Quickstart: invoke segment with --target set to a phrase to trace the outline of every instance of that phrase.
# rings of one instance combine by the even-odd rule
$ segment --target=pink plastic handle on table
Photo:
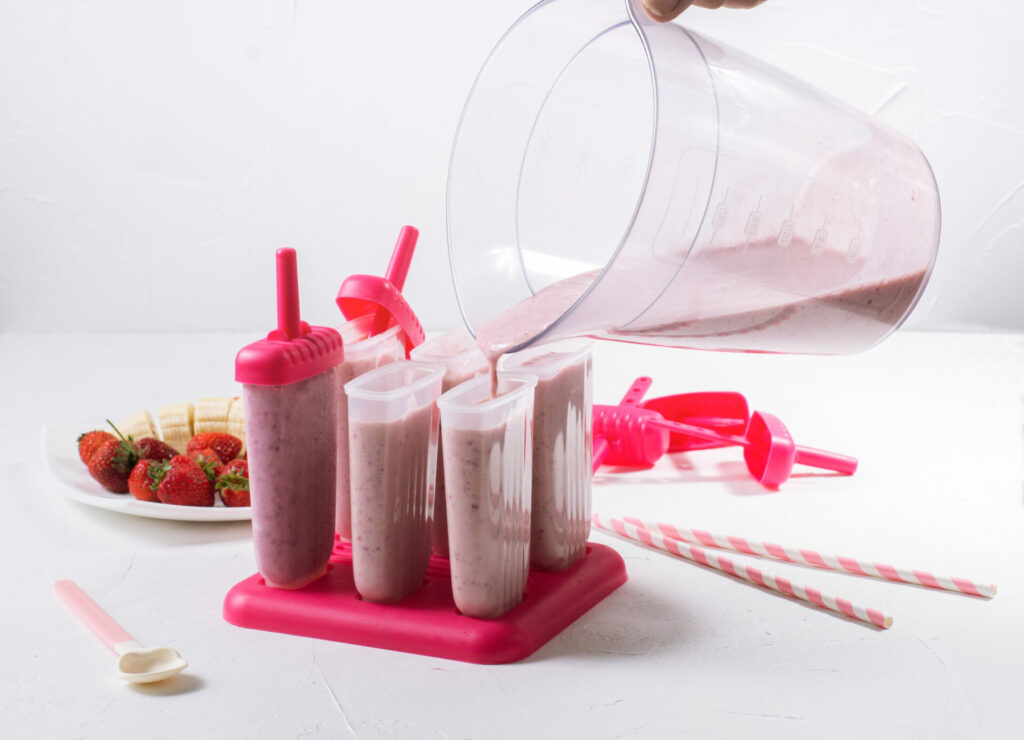
[[[662,455],[669,445],[664,432],[678,432],[724,444],[744,447],[744,456],[748,469],[757,480],[767,487],[774,488],[787,480],[795,463],[805,464],[849,475],[855,472],[857,465],[855,458],[812,448],[796,445],[784,424],[775,416],[762,412],[753,412],[744,436],[730,435],[689,424],[666,420],[658,413],[650,409],[625,406],[594,405],[594,435],[608,441],[611,450],[621,449],[624,459],[633,459],[635,464],[651,464],[656,458],[649,453],[662,448]]]
[[[117,653],[116,647],[119,643],[134,642],[134,638],[130,635],[118,624],[95,602],[71,580],[60,580],[55,583],[54,590],[57,596],[69,606],[76,615],[107,647]]]
[[[665,419],[693,425],[728,434],[744,435],[749,421],[749,410],[745,397],[737,392],[705,391],[679,394],[642,401],[644,394],[651,384],[651,378],[641,377],[619,405],[642,408],[657,412]],[[675,452],[705,449],[734,445],[734,441],[713,440],[670,430],[666,447],[658,435],[633,440],[620,438],[617,445],[599,436],[594,437],[594,472],[603,464],[650,467],[666,452]]]
[[[664,454],[668,443],[668,435],[650,434],[637,437],[618,435],[610,439],[598,434],[595,430],[593,450],[593,473],[603,464],[636,465],[651,465]],[[642,376],[636,379],[621,400],[618,406],[609,408],[638,408],[646,392],[654,382],[650,377]]]
[[[369,313],[374,313],[373,335],[382,332],[393,322],[398,324],[404,333],[407,352],[424,341],[425,335],[422,325],[401,293],[409,268],[419,233],[413,226],[403,226],[384,277],[359,274],[351,275],[344,280],[337,295],[336,302],[343,315],[350,320]]]
[[[775,416],[762,412],[755,412],[751,417],[745,437],[747,441],[744,451],[744,457],[752,474],[766,486],[775,487],[788,479],[792,467],[796,463],[833,471],[846,475],[854,475],[859,462],[853,457],[796,444],[783,423]]]
[[[642,407],[658,412],[665,419],[694,425],[728,434],[743,435],[748,425],[750,414],[745,396],[737,392],[703,391],[653,398],[643,402]],[[670,432],[668,452],[677,452],[714,448],[726,446],[724,442],[700,438],[678,432]]]

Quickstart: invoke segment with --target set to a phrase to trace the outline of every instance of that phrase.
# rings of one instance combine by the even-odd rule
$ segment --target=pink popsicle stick
[[[702,530],[696,530],[658,522],[650,522],[634,517],[622,517],[626,523],[659,533],[671,539],[793,563],[812,566],[850,574],[930,587],[968,595],[992,598],[998,590],[994,584],[978,583],[969,579],[938,575],[925,571],[899,567],[839,555],[823,554],[813,550],[791,547],[728,535],[715,534]]]
[[[849,456],[795,444],[795,453],[794,462],[837,472],[850,476],[856,471],[858,464],[856,459]],[[750,432],[743,436],[736,436],[685,423],[657,418],[647,419],[648,424],[721,444],[745,447],[756,447],[758,443],[750,439]],[[767,415],[763,412],[754,412],[752,420],[766,419]],[[776,416],[772,417],[775,423],[781,425]],[[770,440],[764,440],[761,444],[770,444]]]
[[[854,604],[847,599],[833,596],[762,571],[755,567],[736,562],[713,551],[707,551],[700,547],[690,545],[682,541],[665,537],[658,532],[640,528],[621,520],[595,513],[591,519],[595,526],[623,537],[634,542],[646,545],[742,579],[756,585],[883,629],[889,628],[892,624],[892,618],[873,608]]]
[[[276,251],[277,279],[277,301],[278,329],[288,338],[300,337],[301,331],[296,253],[293,248],[281,248]]]
[[[403,289],[419,234],[418,230],[414,227],[407,225],[402,227],[392,254],[385,276],[400,293]],[[391,317],[388,311],[379,308],[375,316],[371,334],[376,335],[386,330]]]

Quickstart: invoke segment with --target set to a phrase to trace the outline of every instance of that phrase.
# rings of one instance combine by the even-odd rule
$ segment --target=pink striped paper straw
[[[997,590],[995,584],[979,584],[969,579],[936,575],[927,571],[901,568],[885,564],[865,561],[846,556],[823,554],[807,549],[788,547],[777,544],[748,540],[741,537],[722,535],[656,522],[649,522],[633,517],[623,517],[624,521],[637,527],[657,532],[668,538],[721,549],[862,576],[922,586],[975,596],[992,598]]]
[[[759,586],[809,603],[883,629],[889,628],[892,624],[892,618],[873,608],[856,605],[845,599],[825,594],[819,591],[761,571],[755,567],[735,562],[723,555],[674,539],[664,537],[656,531],[640,528],[621,520],[595,513],[592,518],[594,525],[628,539],[669,553],[742,579]]]

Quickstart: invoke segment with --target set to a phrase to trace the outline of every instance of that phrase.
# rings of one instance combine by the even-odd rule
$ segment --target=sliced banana
[[[193,437],[194,415],[194,407],[192,403],[176,403],[162,406],[158,409],[158,416],[163,440],[180,454],[185,454],[189,440]]]
[[[118,425],[118,430],[126,437],[130,436],[137,440],[146,437],[157,437],[153,417],[147,409],[138,411],[122,420]]]
[[[229,410],[234,399],[230,397],[208,397],[198,399],[195,405],[193,434],[208,433],[229,433],[228,422]]]
[[[244,410],[242,398],[234,398],[230,407],[228,417],[228,433],[238,437],[242,442],[242,449],[238,456],[240,456],[246,452],[246,441],[244,421]]]

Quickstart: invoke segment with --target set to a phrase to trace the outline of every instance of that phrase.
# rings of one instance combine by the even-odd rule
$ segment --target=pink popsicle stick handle
[[[751,443],[745,438],[726,434],[702,427],[675,421],[671,421],[659,418],[649,418],[646,423],[668,430],[686,434],[698,438],[722,443],[729,446],[747,446]]]
[[[795,461],[800,464],[835,471],[845,475],[855,474],[858,464],[857,458],[809,447],[797,446]]]
[[[620,401],[619,406],[630,407],[638,407],[653,381],[650,377],[642,376],[635,379],[632,385]],[[611,450],[609,442],[601,437],[595,437],[593,445],[592,472],[596,473]]]
[[[620,402],[619,406],[639,406],[645,394],[652,384],[652,378],[644,376],[635,379],[634,383],[624,396]]]
[[[388,266],[385,276],[399,291],[403,289],[419,234],[418,230],[414,226],[405,225],[401,229]]]
[[[298,284],[296,254],[293,248],[281,248],[276,251],[277,283],[277,304],[278,328],[288,339],[297,337],[301,334]]]
[[[97,604],[71,580],[60,580],[55,583],[54,590],[58,597],[68,605],[78,618],[96,634],[105,645],[116,652],[115,646],[119,643],[135,641],[132,637],[119,625]]]
[[[384,277],[400,292],[404,287],[419,234],[418,230],[414,227],[406,225],[401,229]],[[380,308],[375,315],[372,333],[376,335],[386,330],[391,318],[389,312]]]

